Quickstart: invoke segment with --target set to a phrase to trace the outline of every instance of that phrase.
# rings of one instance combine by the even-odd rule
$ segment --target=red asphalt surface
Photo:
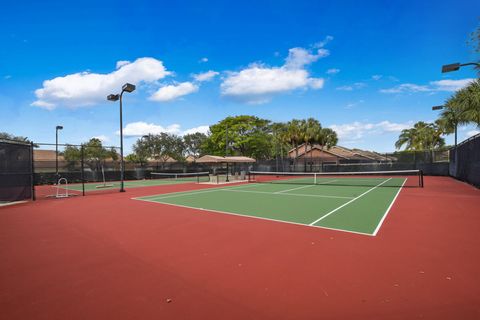
[[[113,192],[74,198],[44,200],[0,208],[0,319],[320,319],[480,319],[480,190],[447,177],[425,177],[425,188],[404,188],[376,237],[221,214],[132,200],[133,197],[207,187],[192,184],[129,189],[126,193]]]

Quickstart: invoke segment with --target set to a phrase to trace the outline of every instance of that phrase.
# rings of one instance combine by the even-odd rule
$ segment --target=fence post
[[[33,153],[34,148],[34,144],[35,143],[31,142],[30,147],[31,165],[31,184],[32,200],[34,201],[36,200],[35,189],[35,179],[34,160],[34,151]]]
[[[82,196],[85,196],[85,187],[84,170],[84,147],[82,143],[81,148],[81,171],[82,189]]]

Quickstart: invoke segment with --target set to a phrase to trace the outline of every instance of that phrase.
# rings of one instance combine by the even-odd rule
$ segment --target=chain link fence
[[[254,170],[258,171],[295,172],[352,172],[375,171],[408,170],[421,170],[428,175],[449,175],[449,154],[448,150],[442,151],[424,150],[426,151],[403,151],[378,154],[377,160],[367,159],[358,159],[360,158],[352,159],[339,158],[335,161],[327,161],[323,158],[308,157],[296,160],[292,158],[277,158],[273,160],[257,161],[254,166]]]
[[[449,173],[451,176],[480,188],[480,134],[478,134],[462,142],[450,150],[450,160]]]
[[[32,153],[33,145],[30,143],[24,143],[15,141],[5,140],[1,139],[0,142],[0,202],[9,202],[25,200],[34,198],[34,195],[32,185],[33,178],[32,163]]]

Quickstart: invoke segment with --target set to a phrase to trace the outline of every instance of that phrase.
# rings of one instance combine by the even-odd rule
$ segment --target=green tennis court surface
[[[279,180],[272,183],[253,183],[237,186],[166,194],[135,198],[139,200],[224,213],[297,224],[308,226],[327,228],[369,235],[376,235],[381,225],[407,178],[392,177],[363,179],[353,178],[340,178],[320,178],[313,185],[309,178],[290,179],[286,181]]]

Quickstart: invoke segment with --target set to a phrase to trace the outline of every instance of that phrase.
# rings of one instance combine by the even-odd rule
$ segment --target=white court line
[[[275,193],[263,191],[259,191],[239,190],[235,190],[221,189],[217,191],[221,191],[236,192],[250,193],[267,194],[271,195],[290,196],[298,196],[309,197],[330,198],[349,199],[353,199],[353,197],[335,196],[325,195],[305,194],[285,193],[279,193],[275,192]]]
[[[383,216],[376,228],[373,234],[375,237],[379,230],[387,216],[401,191],[402,190],[404,185],[407,180],[408,179],[404,179],[404,181],[399,189],[396,194],[386,211]]]
[[[349,201],[342,205],[336,208],[329,212],[325,215],[316,220],[309,224],[312,225],[313,225],[324,219],[335,212],[349,204],[355,201],[373,190],[392,179],[393,178],[390,178],[386,180],[377,185]]]
[[[208,212],[225,214],[247,218],[263,220],[276,222],[295,225],[299,226],[324,229],[343,232],[347,233],[351,233],[360,235],[373,236],[372,234],[366,233],[345,229],[339,229],[321,226],[318,226],[300,223],[282,220],[278,220],[270,218],[261,217],[242,214],[225,211],[216,210],[212,209],[206,209],[202,208],[183,205],[175,204],[152,200],[147,200],[139,198],[131,198],[134,200],[144,201],[153,203],[166,205],[174,207],[179,207],[198,210],[208,213]]]
[[[303,186],[289,189],[276,192],[274,192],[274,194],[278,194],[285,193],[291,191],[298,190],[314,186],[319,184],[310,184],[312,185]],[[323,183],[319,183],[321,186],[321,184],[325,184],[337,181],[336,179],[334,180],[328,181]]]
[[[201,193],[205,193],[223,190],[226,189],[236,189],[259,185],[257,184],[246,184],[248,185],[241,184],[243,185],[235,186],[230,186],[218,188],[211,188],[199,190],[187,191],[181,191],[168,193],[160,194],[149,196],[144,196],[132,198],[130,199],[139,200],[143,200],[143,198],[157,199],[161,199],[175,197],[194,194]]]

